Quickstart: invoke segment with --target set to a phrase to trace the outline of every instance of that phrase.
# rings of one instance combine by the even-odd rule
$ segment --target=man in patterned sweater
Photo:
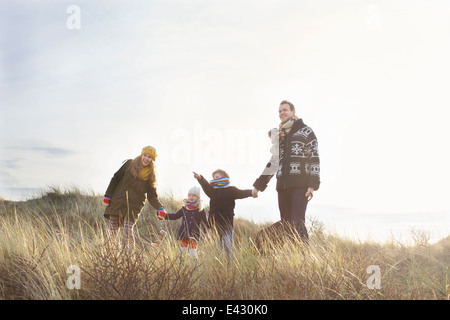
[[[304,124],[303,120],[295,116],[295,108],[293,104],[287,100],[283,100],[280,104],[279,111],[280,125],[278,129],[273,129],[269,132],[273,145],[271,149],[272,157],[261,175],[254,183],[253,196],[256,197],[259,191],[264,191],[273,175],[276,174],[277,180],[276,189],[278,193],[278,203],[282,222],[286,225],[292,227],[297,231],[304,242],[308,241],[308,233],[305,224],[305,216],[308,200],[313,196],[313,192],[319,188],[320,184],[320,165],[317,139],[312,129],[308,126]]]

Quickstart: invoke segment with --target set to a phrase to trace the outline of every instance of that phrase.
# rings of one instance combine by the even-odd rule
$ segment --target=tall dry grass
[[[235,222],[235,254],[228,260],[214,236],[200,242],[198,258],[180,255],[175,235],[180,221],[161,222],[157,220],[153,209],[146,205],[137,226],[136,246],[134,250],[125,250],[121,247],[104,247],[106,227],[103,217],[104,206],[99,195],[83,193],[75,188],[65,191],[51,188],[25,202],[0,201],[0,299],[265,299],[448,299],[450,292],[449,284],[450,238],[443,239],[437,244],[429,245],[426,233],[414,230],[411,244],[406,244],[393,240],[385,243],[357,242],[335,234],[329,234],[322,223],[313,219],[307,222],[311,237],[309,246],[295,239],[262,254],[257,252],[251,238],[262,226],[238,218]],[[368,277],[367,268],[374,265],[381,269],[381,289],[370,289],[367,283]],[[70,266],[77,266],[80,271],[80,289],[71,289],[67,282],[72,274],[67,272]],[[161,199],[172,213],[180,207],[181,201],[168,194]],[[160,229],[168,230],[168,237],[159,245],[154,244]]]

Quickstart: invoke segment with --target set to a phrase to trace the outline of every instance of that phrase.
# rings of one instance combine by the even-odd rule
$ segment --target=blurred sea
[[[340,236],[354,240],[364,241],[369,240],[379,242],[394,240],[404,243],[412,242],[412,230],[429,235],[430,243],[436,242],[450,235],[450,211],[444,212],[412,213],[392,213],[360,212],[357,210],[349,208],[341,208],[328,205],[312,204],[308,208],[306,214],[306,223],[309,224],[311,219],[316,220],[323,223],[327,232],[336,233]],[[248,219],[257,223],[262,223],[279,220],[279,211],[276,203],[265,206],[252,202],[253,199],[246,199],[236,203],[236,215]]]

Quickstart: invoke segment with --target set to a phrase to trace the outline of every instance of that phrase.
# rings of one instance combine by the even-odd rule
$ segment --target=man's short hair
[[[227,172],[221,169],[219,169],[215,170],[212,174],[212,175],[214,179],[214,175],[218,173],[219,175],[220,173],[221,177],[228,177],[229,179],[229,176]]]
[[[293,111],[295,111],[295,107],[294,107],[293,103],[289,102],[291,101],[286,100],[282,100],[280,104],[280,106],[283,104],[288,104],[290,106],[290,110]]]

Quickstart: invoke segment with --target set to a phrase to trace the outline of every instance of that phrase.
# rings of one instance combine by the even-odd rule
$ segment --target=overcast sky
[[[442,236],[449,234],[449,203],[450,153],[447,143],[449,137],[450,77],[450,3],[446,1],[391,0],[237,1],[110,1],[14,1],[0,0],[0,196],[6,199],[26,199],[33,192],[52,185],[64,188],[73,186],[103,194],[112,176],[126,159],[137,157],[144,146],[153,145],[158,150],[158,193],[170,192],[182,198],[191,186],[196,184],[191,171],[202,173],[208,180],[213,169],[222,168],[229,172],[234,186],[250,189],[270,157],[270,142],[266,134],[269,129],[278,126],[278,105],[283,98],[292,101],[305,123],[312,127],[318,137],[322,183],[306,213],[347,231],[368,229],[374,237],[400,227],[393,222],[400,219],[403,229],[416,225]],[[257,221],[279,220],[274,178],[259,199],[238,200],[236,215]]]

